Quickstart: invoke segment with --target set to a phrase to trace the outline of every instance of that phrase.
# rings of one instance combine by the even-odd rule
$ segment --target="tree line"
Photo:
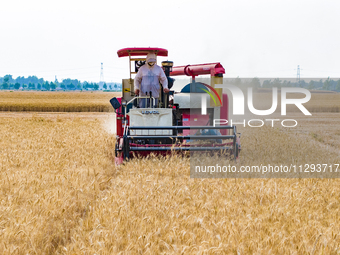
[[[26,78],[23,76],[19,76],[15,79],[10,75],[5,75],[4,77],[0,77],[0,89],[7,90],[50,90],[99,90],[100,87],[98,83],[88,82],[87,81],[81,82],[76,79],[69,79],[71,78],[63,79],[61,83],[57,81],[51,82],[46,81],[42,78],[38,78],[37,76],[29,76]],[[116,90],[121,86],[118,84],[108,84],[104,83],[102,87],[105,90]]]
[[[54,81],[56,82],[49,82],[35,76],[29,76],[26,78],[22,76],[18,76],[15,80],[11,75],[5,75],[4,77],[0,77],[0,89],[7,90],[15,89],[16,90],[22,89],[23,90],[98,90],[100,87],[98,83],[88,82],[87,81],[81,82],[79,80],[67,78],[62,80],[62,82]],[[278,78],[272,79],[260,79],[256,77],[252,78],[240,78],[238,77],[234,79],[228,78],[223,79],[223,83],[230,83],[243,88],[252,87],[256,89],[261,88],[270,88],[275,87],[279,88],[284,87],[299,87],[311,90],[324,90],[340,92],[340,79],[334,80],[329,77],[326,79],[320,79],[316,80],[308,79],[310,81],[291,79],[282,80]],[[101,89],[108,90],[117,90],[121,88],[121,84],[109,84],[104,83]],[[197,80],[210,84],[210,78],[200,78]]]
[[[264,80],[262,86],[264,88],[279,87],[277,88],[284,87],[298,87],[305,88],[311,90],[322,90],[335,91],[340,92],[340,79],[336,80],[330,79],[330,77],[326,78],[328,79],[309,80],[307,83],[305,80],[295,81],[295,82],[284,80],[283,81],[277,78],[278,79],[268,80]]]

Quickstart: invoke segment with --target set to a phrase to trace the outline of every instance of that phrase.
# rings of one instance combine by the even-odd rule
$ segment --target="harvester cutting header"
[[[110,101],[117,115],[117,139],[115,151],[117,165],[134,156],[145,156],[152,152],[161,155],[165,155],[174,151],[225,151],[237,158],[240,150],[240,145],[235,126],[212,126],[214,119],[228,119],[228,95],[222,93],[222,89],[214,88],[215,84],[223,84],[224,67],[219,63],[214,63],[180,66],[173,66],[173,61],[163,61],[161,67],[157,65],[157,57],[168,57],[168,50],[160,48],[125,48],[117,51],[118,57],[129,57],[130,78],[122,80],[122,97],[110,99]],[[175,80],[171,77],[181,75],[191,76],[192,81],[179,91],[171,90]],[[211,85],[195,81],[195,77],[204,74],[211,74]],[[196,143],[201,140],[205,142]]]

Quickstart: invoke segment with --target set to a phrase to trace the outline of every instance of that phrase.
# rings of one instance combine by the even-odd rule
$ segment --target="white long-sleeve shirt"
[[[168,83],[167,78],[162,68],[159,66],[155,64],[155,65],[151,67],[146,63],[141,67],[140,67],[138,72],[134,80],[134,88],[140,90],[140,94],[141,96],[150,95],[150,91],[152,92],[152,96],[158,99],[160,91],[160,87],[159,83],[160,81],[163,87],[164,88],[168,88]]]

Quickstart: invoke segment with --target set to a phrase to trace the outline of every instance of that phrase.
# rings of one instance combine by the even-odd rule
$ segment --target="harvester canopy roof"
[[[168,50],[162,48],[146,47],[138,47],[133,48],[124,48],[117,51],[118,57],[137,56],[145,56],[149,53],[152,52],[156,54],[158,56],[164,56],[164,57],[168,56]]]

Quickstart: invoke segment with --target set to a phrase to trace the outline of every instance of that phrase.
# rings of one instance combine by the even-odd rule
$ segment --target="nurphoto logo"
[[[296,106],[304,115],[313,115],[302,105],[308,102],[311,98],[311,94],[309,90],[303,88],[289,87],[282,87],[281,90],[281,116],[287,116],[287,105],[291,104]],[[228,89],[231,93],[233,101],[232,105],[233,115],[236,116],[236,115],[240,116],[245,115],[245,97],[243,91],[238,87],[234,85],[230,84],[216,84],[214,88],[219,88]],[[278,104],[278,90],[276,87],[272,88],[272,104],[270,108],[266,110],[259,110],[254,107],[253,100],[253,92],[250,86],[247,91],[247,105],[250,112],[255,115],[260,116],[266,116],[272,114],[276,111]],[[281,121],[281,125],[285,127],[293,127],[297,126],[297,121],[293,119],[286,119],[282,120],[276,119],[267,119],[263,120],[259,119],[252,119],[247,122],[249,127],[262,127],[266,121],[271,122],[272,128],[275,121]],[[201,107],[201,114],[206,116],[207,112],[207,99],[206,94],[202,94]],[[214,125],[228,124],[233,125],[232,120],[220,119],[214,119]],[[288,93],[300,93],[306,96],[302,98],[288,99],[287,96]],[[210,96],[213,100],[216,106],[216,101],[214,97],[210,91],[206,91]],[[209,86],[209,89],[213,91],[217,95],[219,100],[221,99],[215,89]],[[236,124],[243,124],[243,126],[246,126],[246,121],[244,118],[243,122],[233,123]],[[293,122],[293,125],[288,125],[289,122]],[[255,122],[260,123],[259,125],[254,125]]]

